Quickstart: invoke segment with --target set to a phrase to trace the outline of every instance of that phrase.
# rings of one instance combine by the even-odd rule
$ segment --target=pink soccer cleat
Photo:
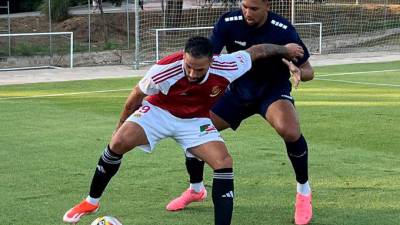
[[[99,209],[99,204],[95,205],[90,204],[90,203],[85,200],[84,200],[66,212],[64,216],[63,217],[63,221],[68,223],[72,223],[74,224],[78,222],[79,222],[80,218],[85,215],[87,214],[94,213]]]
[[[311,194],[310,194],[306,196],[299,193],[298,192],[296,196],[295,213],[295,224],[298,225],[304,225],[309,224],[312,218],[312,209],[311,198],[312,200]]]
[[[184,192],[183,192],[181,196],[171,201],[166,207],[167,210],[170,211],[175,211],[184,209],[186,206],[193,202],[199,202],[204,200],[207,196],[207,192],[205,188],[202,189],[201,192],[198,193],[194,191],[195,190],[189,188]]]

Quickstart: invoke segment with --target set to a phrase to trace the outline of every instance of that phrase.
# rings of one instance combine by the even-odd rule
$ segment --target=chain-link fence
[[[69,18],[61,22],[57,22],[38,13],[16,14],[8,17],[4,14],[0,16],[0,26],[10,19],[12,33],[52,32],[74,32],[74,50],[75,66],[107,64],[128,64],[138,67],[143,64],[154,63],[157,59],[182,48],[184,42],[189,36],[198,35],[208,36],[214,23],[223,13],[240,7],[240,2],[232,0],[124,0],[119,7],[107,2],[102,2],[102,13],[98,6],[94,5],[92,0],[88,0],[87,4],[69,8]],[[293,23],[311,52],[324,54],[375,51],[400,51],[400,0],[271,0],[272,10],[280,14]],[[53,49],[57,49],[50,36],[40,41],[49,48],[42,51],[32,48],[34,52],[47,52],[54,55]],[[29,51],[29,47],[18,51],[16,40],[11,42],[11,55],[16,56],[25,54]],[[9,51],[3,48],[7,44],[8,38],[0,38],[0,58],[7,58]]]

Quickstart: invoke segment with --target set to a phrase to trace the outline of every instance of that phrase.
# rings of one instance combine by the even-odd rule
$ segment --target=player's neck
[[[268,12],[267,14],[263,20],[258,24],[253,27],[258,28],[259,28],[263,26],[264,26],[264,25],[266,22],[268,18]]]

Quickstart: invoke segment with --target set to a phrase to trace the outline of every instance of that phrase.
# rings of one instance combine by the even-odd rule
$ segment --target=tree
[[[104,13],[103,9],[102,0],[94,0],[97,2],[99,9],[101,13],[101,21],[103,29],[103,35],[105,44],[106,43],[108,43],[108,38],[109,40],[108,36],[109,36],[108,32],[108,28],[107,24],[105,20]]]
[[[42,0],[42,3],[40,7],[42,13],[48,17],[51,16],[51,19],[55,21],[62,21],[68,18],[69,16],[68,10],[69,6],[69,4],[68,0]],[[51,15],[49,15],[49,2],[50,4],[50,11]]]
[[[37,10],[40,5],[42,0],[23,0],[17,1],[9,0],[10,5],[10,9],[11,13],[26,12],[34,11]],[[6,1],[8,0],[0,0],[0,1],[2,5],[6,5]]]

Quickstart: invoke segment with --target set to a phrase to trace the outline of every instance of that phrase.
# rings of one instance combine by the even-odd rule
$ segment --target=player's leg
[[[233,209],[234,189],[233,165],[233,161],[231,157],[226,148],[225,144],[221,141],[212,141],[203,144],[199,146],[195,147],[189,149],[190,153],[203,160],[214,170],[212,190],[212,196],[214,207],[215,225],[229,225],[231,221]]]
[[[297,114],[293,104],[289,100],[281,99],[272,103],[268,108],[266,115],[267,120],[276,131],[283,139],[286,145],[288,155],[290,159],[296,175],[297,182],[301,184],[305,184],[308,180],[308,151],[307,144],[305,139],[301,134],[299,122]],[[304,188],[298,191],[304,194],[309,194],[310,190],[306,187],[303,187]]]
[[[137,146],[147,144],[148,142],[145,134],[142,128],[138,124],[128,121],[127,120],[113,137],[109,145],[105,149],[100,157],[91,182],[89,194],[86,199],[81,202],[66,212],[63,218],[64,222],[73,223],[77,223],[81,217],[87,214],[92,213],[97,211],[99,207],[99,201],[101,196],[111,179],[117,172],[120,166],[123,154]]]
[[[216,103],[210,113],[210,115],[212,122],[219,132],[231,127],[235,130],[240,125],[241,121],[255,113],[255,109],[256,108],[241,104],[235,101],[236,97],[232,93],[228,92]],[[186,158],[185,163],[190,180],[190,185],[188,189],[182,193],[182,195],[172,201],[167,205],[166,210],[173,211],[180,210],[184,208],[192,202],[204,200],[207,196],[203,181],[204,161],[197,159],[189,154]]]
[[[203,189],[204,191],[203,177],[204,165],[204,161],[198,159],[194,157],[186,157],[185,165],[190,179],[190,185],[189,189],[193,190],[198,193],[202,192]],[[226,122],[226,121],[216,114],[214,112],[210,111],[210,115],[212,122],[219,132],[226,129],[230,127],[230,124]]]
[[[312,217],[311,196],[311,191],[308,179],[308,150],[307,143],[300,130],[299,120],[294,106],[289,96],[286,95],[288,99],[283,98],[275,101],[269,106],[265,115],[266,119],[276,131],[281,136],[285,142],[288,156],[291,162],[296,175],[297,185],[295,220],[296,224],[308,224]]]
[[[130,116],[113,136],[110,143],[104,151],[99,160],[92,180],[88,197],[79,204],[72,208],[65,214],[63,219],[65,222],[74,223],[78,222],[82,216],[96,211],[99,206],[99,200],[106,187],[111,179],[117,172],[120,166],[123,154],[124,154],[137,146],[139,146],[146,151],[151,151],[158,140],[168,136],[168,133],[171,129],[168,123],[168,118],[162,114],[163,111],[144,102],[142,107],[147,107],[144,109],[138,110]],[[163,123],[163,127],[159,125]]]

